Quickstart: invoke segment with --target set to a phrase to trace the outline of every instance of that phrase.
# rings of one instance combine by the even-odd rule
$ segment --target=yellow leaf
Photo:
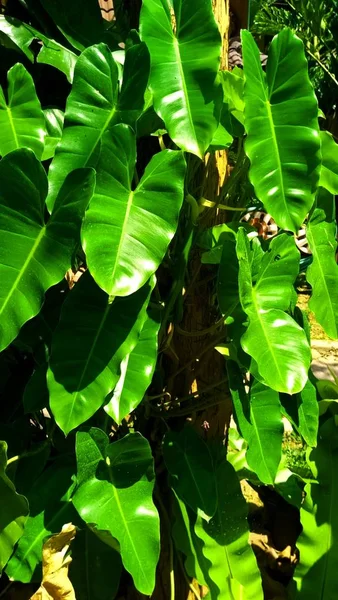
[[[67,553],[71,542],[75,536],[76,530],[75,526],[70,523],[63,526],[61,532],[50,537],[45,543],[43,547],[43,575],[40,587],[30,600],[76,600],[74,589],[71,582],[68,577],[68,571],[71,558]]]

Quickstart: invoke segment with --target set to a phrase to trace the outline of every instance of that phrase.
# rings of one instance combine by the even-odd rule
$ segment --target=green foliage
[[[260,573],[249,540],[247,508],[239,480],[244,478],[259,486],[268,485],[301,512],[303,532],[299,543],[301,550],[293,591],[297,599],[315,594],[329,600],[338,584],[334,570],[337,382],[315,381],[309,371],[311,357],[309,328],[296,304],[295,284],[301,257],[293,236],[304,223],[313,261],[306,274],[312,289],[310,307],[329,336],[337,339],[336,220],[332,195],[338,191],[337,144],[327,131],[319,133],[317,101],[307,72],[306,50],[291,30],[283,28],[271,44],[265,75],[252,35],[243,31],[244,71],[220,72],[220,38],[210,0],[143,0],[138,31],[129,29],[135,13],[114,1],[115,19],[110,24],[102,19],[97,1],[26,0],[17,11],[13,0],[0,18],[1,77],[0,120],[0,452],[0,568],[14,582],[40,583],[43,543],[70,521],[77,527],[69,573],[78,600],[119,598],[133,584],[135,593],[153,595],[160,550],[164,551],[162,565],[174,596],[175,579],[185,577],[208,587],[211,599],[260,600],[264,595]],[[209,407],[223,401],[231,391],[236,428],[227,432],[213,421]],[[256,216],[248,224],[246,213],[254,207],[270,213],[281,229],[270,239],[271,229]],[[216,168],[221,150],[228,148],[228,176],[219,189]],[[287,418],[297,436],[297,456],[283,436],[283,417]],[[311,476],[305,464],[305,448],[310,455]],[[271,15],[284,15],[270,2]]]

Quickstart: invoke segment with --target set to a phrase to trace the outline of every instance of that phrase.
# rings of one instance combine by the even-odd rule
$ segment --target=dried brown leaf
[[[40,587],[30,600],[76,600],[74,589],[68,575],[68,571],[71,560],[71,558],[67,553],[71,542],[75,536],[76,530],[75,526],[70,523],[63,526],[61,532],[50,537],[45,543],[43,547],[43,573],[42,582]]]

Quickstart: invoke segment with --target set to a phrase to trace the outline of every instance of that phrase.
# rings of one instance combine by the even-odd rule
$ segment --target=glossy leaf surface
[[[42,156],[42,160],[47,160],[53,158],[55,151],[57,145],[61,138],[64,119],[64,114],[61,110],[54,108],[44,109],[45,125],[47,134],[45,138],[45,142],[44,149]]]
[[[171,431],[166,434],[164,439],[163,452],[165,463],[169,472],[172,477],[172,485],[178,496],[196,512],[202,511],[202,513],[208,517],[214,516],[217,501],[216,492],[216,484],[212,458],[208,446],[200,436],[196,433],[192,427],[186,426],[179,432]]]
[[[34,83],[31,76],[22,64],[16,63],[8,72],[8,102],[3,91],[0,87],[0,153],[3,157],[10,152],[20,148],[27,147],[34,151],[38,159],[41,158],[44,146],[44,139],[46,134],[44,117],[39,100],[36,93]]]
[[[204,556],[209,562],[209,569],[208,574],[214,585],[215,589],[211,589],[211,600],[236,597],[248,600],[262,600],[263,596],[260,574],[253,551],[249,543],[249,533],[247,521],[247,510],[246,503],[242,495],[240,485],[235,471],[230,463],[223,459],[216,470],[218,506],[216,514],[208,523],[199,521],[195,527],[195,533],[204,541],[203,552]]]
[[[76,450],[78,467],[78,488],[73,499],[74,504],[80,515],[86,522],[95,524],[99,530],[107,530],[119,541],[124,566],[132,575],[136,588],[142,593],[151,595],[155,584],[155,572],[159,554],[159,518],[152,497],[154,483],[153,460],[148,442],[138,433],[129,434],[120,440],[111,444],[102,430],[92,428],[89,432],[77,432]]]
[[[77,55],[69,49],[65,47],[61,44],[43,34],[27,23],[22,22],[17,19],[0,15],[0,31],[4,33],[27,57],[32,63],[34,60],[34,53],[30,46],[35,39],[42,42],[40,51],[37,56],[37,62],[51,65],[65,74],[70,84],[73,79],[74,70],[77,59]]]
[[[257,475],[262,483],[273,485],[281,458],[282,450],[282,440],[284,431],[281,414],[281,408],[278,393],[268,388],[257,381],[253,382],[249,394],[245,391],[242,374],[236,365],[231,360],[227,365],[236,421],[241,433],[248,445],[246,456],[248,465]]]
[[[48,209],[52,209],[58,191],[66,175],[73,169],[86,166],[96,166],[100,150],[102,136],[113,122],[115,116],[118,91],[118,68],[107,46],[102,44],[86,49],[79,58],[75,66],[73,86],[67,100],[63,134],[50,168],[50,179],[48,203]]]
[[[12,482],[6,474],[7,458],[7,444],[1,440],[0,445],[0,575],[13,551],[16,544],[22,535],[29,510],[27,501],[25,497],[16,493],[15,488]]]
[[[322,162],[319,185],[321,186],[333,194],[338,194],[338,145],[331,134],[325,130],[320,132],[322,156]]]
[[[142,400],[147,389],[151,382],[157,359],[157,350],[158,344],[157,339],[160,323],[147,316],[136,345],[130,354],[126,355],[121,364],[121,376],[114,390],[112,397],[104,407],[108,415],[119,425],[125,417],[135,409]]]
[[[306,497],[300,511],[301,522],[303,530],[298,539],[297,544],[302,558],[295,571],[295,579],[297,590],[295,597],[299,600],[303,600],[313,597],[329,600],[335,596],[338,582],[336,561],[337,553],[338,525],[336,512],[338,488],[337,482],[338,468],[338,431],[333,417],[323,424],[319,431],[318,446],[310,453],[310,460],[318,480],[305,486]]]
[[[265,75],[261,66],[259,50],[251,34],[247,31],[242,31],[242,41],[245,83],[244,88],[246,141],[245,149],[251,163],[249,175],[257,196],[281,228],[297,232],[313,204],[320,173],[320,141],[317,115],[318,111],[317,101],[307,71],[307,65],[302,42],[288,29],[284,29],[272,41]]]
[[[82,230],[83,247],[86,253],[88,266],[95,280],[106,293],[113,296],[126,296],[140,288],[155,271],[159,265],[175,232],[183,199],[185,167],[185,163],[182,153],[168,150],[161,151],[151,159],[136,189],[132,188],[136,157],[136,141],[134,132],[126,125],[118,124],[104,137],[104,147],[98,165],[97,186],[85,218]]]
[[[87,272],[76,285],[63,307],[59,324],[54,334],[49,368],[47,378],[50,395],[50,406],[57,423],[66,434],[92,416],[103,404],[107,396],[114,388],[120,377],[120,365],[124,358],[131,353],[135,346],[147,316],[146,312],[150,295],[154,282],[148,283],[135,294],[124,299],[116,298],[111,304],[108,297],[95,283]],[[76,318],[78,334],[70,339],[65,335]]]
[[[39,581],[41,576],[42,549],[43,543],[48,536],[59,531],[65,523],[72,521],[76,516],[76,512],[70,501],[70,493],[74,485],[71,478],[74,472],[74,468],[71,461],[67,464],[63,461],[56,461],[54,465],[45,470],[36,481],[27,495],[30,509],[30,514],[26,523],[24,532],[6,569],[7,575],[17,581],[27,583],[31,581]]]
[[[0,276],[1,280],[0,301],[0,313],[1,349],[5,348],[17,335],[22,325],[40,311],[46,290],[60,281],[70,266],[73,252],[79,240],[79,230],[83,215],[93,191],[95,176],[93,170],[77,170],[66,178],[56,202],[52,216],[46,224],[44,214],[47,191],[47,178],[43,168],[34,155],[32,151],[21,149],[7,155],[0,163],[1,188],[0,193],[0,228],[2,232],[2,243],[0,247]]]
[[[239,276],[239,287],[241,304],[249,319],[249,325],[241,340],[242,347],[254,360],[257,365],[258,371],[264,382],[274,390],[289,393],[296,393],[302,390],[307,380],[311,357],[310,347],[303,329],[284,311],[289,305],[292,294],[293,271],[294,267],[289,271],[288,253],[276,261],[277,254],[272,261],[273,251],[277,247],[271,245],[271,259],[269,254],[264,256],[258,264],[253,263],[254,253],[243,229],[239,229],[237,243],[237,253],[240,265]],[[276,239],[277,245],[293,243],[285,234]],[[255,286],[253,279],[255,274]]]
[[[211,3],[200,0],[193,2],[177,0],[169,4],[166,0],[144,0],[141,8],[140,27],[141,37],[149,49],[151,60],[150,85],[154,98],[154,108],[164,122],[170,136],[179,147],[202,158],[210,144],[218,124],[220,108],[220,87],[216,80],[219,63],[221,44],[219,32],[212,11]],[[173,13],[175,17],[175,34],[173,30]]]
[[[308,242],[313,255],[313,261],[307,271],[307,279],[312,287],[312,294],[309,303],[309,308],[315,313],[317,321],[321,324],[328,336],[334,339],[338,339],[338,267],[336,261],[336,251],[337,247],[336,236],[335,205],[334,197],[328,192],[322,190],[318,196],[317,205],[307,225],[306,233]]]

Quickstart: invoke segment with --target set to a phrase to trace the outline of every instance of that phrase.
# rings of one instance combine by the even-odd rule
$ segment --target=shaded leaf
[[[112,600],[115,596],[118,590],[122,566],[121,558],[118,552],[110,547],[99,539],[89,528],[77,532],[75,539],[72,544],[72,560],[69,570],[69,577],[74,587],[76,600]]]
[[[180,499],[181,499],[197,513],[210,517],[215,513],[217,500],[216,495],[216,485],[212,458],[208,446],[200,436],[195,431],[191,426],[186,426],[179,432],[171,431],[167,432],[164,439],[163,454],[166,466],[172,478],[172,486]]]
[[[338,580],[336,561],[338,533],[338,523],[336,513],[338,487],[337,483],[338,467],[338,432],[335,419],[331,418],[322,425],[319,432],[317,448],[312,450],[310,457],[312,467],[316,472],[317,481],[306,484],[305,489],[306,496],[300,511],[301,524],[303,529],[297,541],[297,546],[300,552],[301,560],[296,568],[294,577],[297,589],[296,598],[300,600],[304,600],[312,597],[327,600],[335,597]]]
[[[317,202],[317,207],[312,214],[306,229],[306,234],[313,257],[313,262],[308,266],[306,277],[312,288],[312,294],[309,303],[309,307],[315,314],[316,318],[328,336],[334,339],[338,339],[338,267],[336,261],[336,254],[337,244],[336,239],[335,204],[334,197],[328,192],[321,190]]]
[[[92,428],[89,432],[77,432],[76,451],[78,466],[78,487],[73,499],[74,504],[80,515],[86,522],[95,524],[99,530],[108,530],[120,543],[121,555],[124,566],[132,575],[136,588],[142,593],[151,595],[155,584],[155,572],[159,554],[159,517],[152,499],[154,482],[153,461],[149,444],[139,433],[133,433],[111,444],[102,430]]]
[[[151,382],[155,368],[157,359],[157,339],[160,323],[148,316],[142,328],[138,342],[130,354],[125,357],[121,364],[121,376],[115,387],[112,397],[104,407],[107,414],[119,425],[125,417],[135,409],[142,400],[147,389]]]
[[[163,120],[170,136],[179,147],[202,158],[210,144],[218,124],[220,108],[220,87],[216,78],[219,66],[221,43],[219,32],[212,11],[211,3],[203,0],[197,0],[193,3],[176,0],[169,5],[166,0],[143,0],[140,19],[140,32],[142,40],[147,44],[151,58],[150,87],[153,93],[155,110]],[[175,17],[175,34],[172,25],[173,13]]]
[[[7,460],[7,445],[3,440],[0,443],[0,575],[14,549],[15,545],[23,534],[25,524],[29,510],[28,504],[25,497],[16,493],[15,488],[12,482],[6,474]]]
[[[319,410],[315,387],[310,380],[308,380],[303,390],[299,393],[292,396],[284,394],[280,396],[282,406],[282,410],[287,417],[304,439],[309,446],[313,447],[317,446],[318,421],[319,415]]]
[[[273,40],[269,49],[269,54],[265,76],[261,64],[259,50],[251,34],[247,31],[242,30],[242,42],[245,82],[244,88],[246,141],[245,149],[251,163],[249,175],[257,196],[281,228],[290,230],[296,233],[302,224],[313,203],[320,173],[320,143],[318,121],[318,104],[308,74],[307,62],[301,40],[286,27]]]
[[[10,152],[17,149],[27,147],[34,151],[39,160],[42,156],[44,145],[44,139],[46,134],[44,117],[32,77],[21,63],[16,63],[8,72],[8,99],[7,101],[3,90],[0,87],[0,127],[1,131],[0,140],[0,153],[3,157]]]
[[[45,470],[26,493],[30,508],[30,514],[26,523],[24,534],[21,538],[6,568],[7,575],[16,581],[27,583],[31,581],[39,581],[41,577],[42,550],[44,541],[50,535],[59,531],[64,523],[75,518],[76,514],[70,500],[71,493],[74,487],[72,476],[74,472],[74,465],[68,459],[68,465],[63,459],[59,459],[51,466]]]
[[[78,170],[70,174],[64,182],[57,199],[53,213],[45,224],[45,200],[47,193],[47,179],[44,169],[30,150],[22,149],[9,154],[0,161],[1,188],[0,193],[0,228],[2,232],[2,243],[0,249],[0,271],[1,275],[0,310],[1,349],[5,348],[17,335],[22,325],[40,311],[46,290],[60,281],[70,266],[73,252],[78,243],[80,226],[85,209],[92,194],[95,180],[95,173],[91,170]]]
[[[243,437],[249,446],[246,455],[247,464],[257,475],[263,483],[273,485],[281,458],[282,452],[282,440],[284,431],[281,414],[281,408],[278,393],[268,388],[257,381],[253,382],[249,394],[246,393],[241,372],[232,360],[227,365],[231,392],[235,414],[236,422]]]
[[[326,131],[320,131],[322,158],[322,162],[319,185],[321,186],[333,194],[338,194],[338,145],[330,133]]]
[[[241,597],[247,600],[263,600],[260,574],[253,551],[249,543],[249,532],[247,520],[247,508],[245,500],[242,495],[237,475],[231,464],[224,459],[217,465],[216,474],[218,505],[216,514],[209,522],[198,520],[195,529],[196,534],[204,542],[203,553],[209,564],[209,569],[207,575],[211,580],[213,584],[210,588],[211,599]]]
[[[138,186],[133,190],[132,184],[136,159],[136,143],[135,134],[127,125],[119,124],[104,136],[104,147],[98,165],[97,184],[95,192],[86,215],[82,229],[83,248],[86,253],[88,266],[94,278],[103,290],[113,296],[126,296],[138,290],[156,270],[163,258],[169,244],[175,233],[180,209],[183,201],[185,166],[185,161],[182,153],[169,150],[165,150],[154,155],[148,164]]]
[[[146,312],[154,281],[148,282],[137,293],[126,298],[116,298],[113,302],[109,302],[109,297],[95,283],[88,272],[81,277],[64,304],[59,324],[56,329],[53,338],[50,362],[47,378],[50,395],[50,406],[56,421],[66,435],[73,429],[91,417],[103,404],[107,396],[114,388],[120,376],[120,366],[122,361],[135,347],[147,316]],[[75,320],[77,324],[77,335],[69,337],[68,333],[71,329]]]

